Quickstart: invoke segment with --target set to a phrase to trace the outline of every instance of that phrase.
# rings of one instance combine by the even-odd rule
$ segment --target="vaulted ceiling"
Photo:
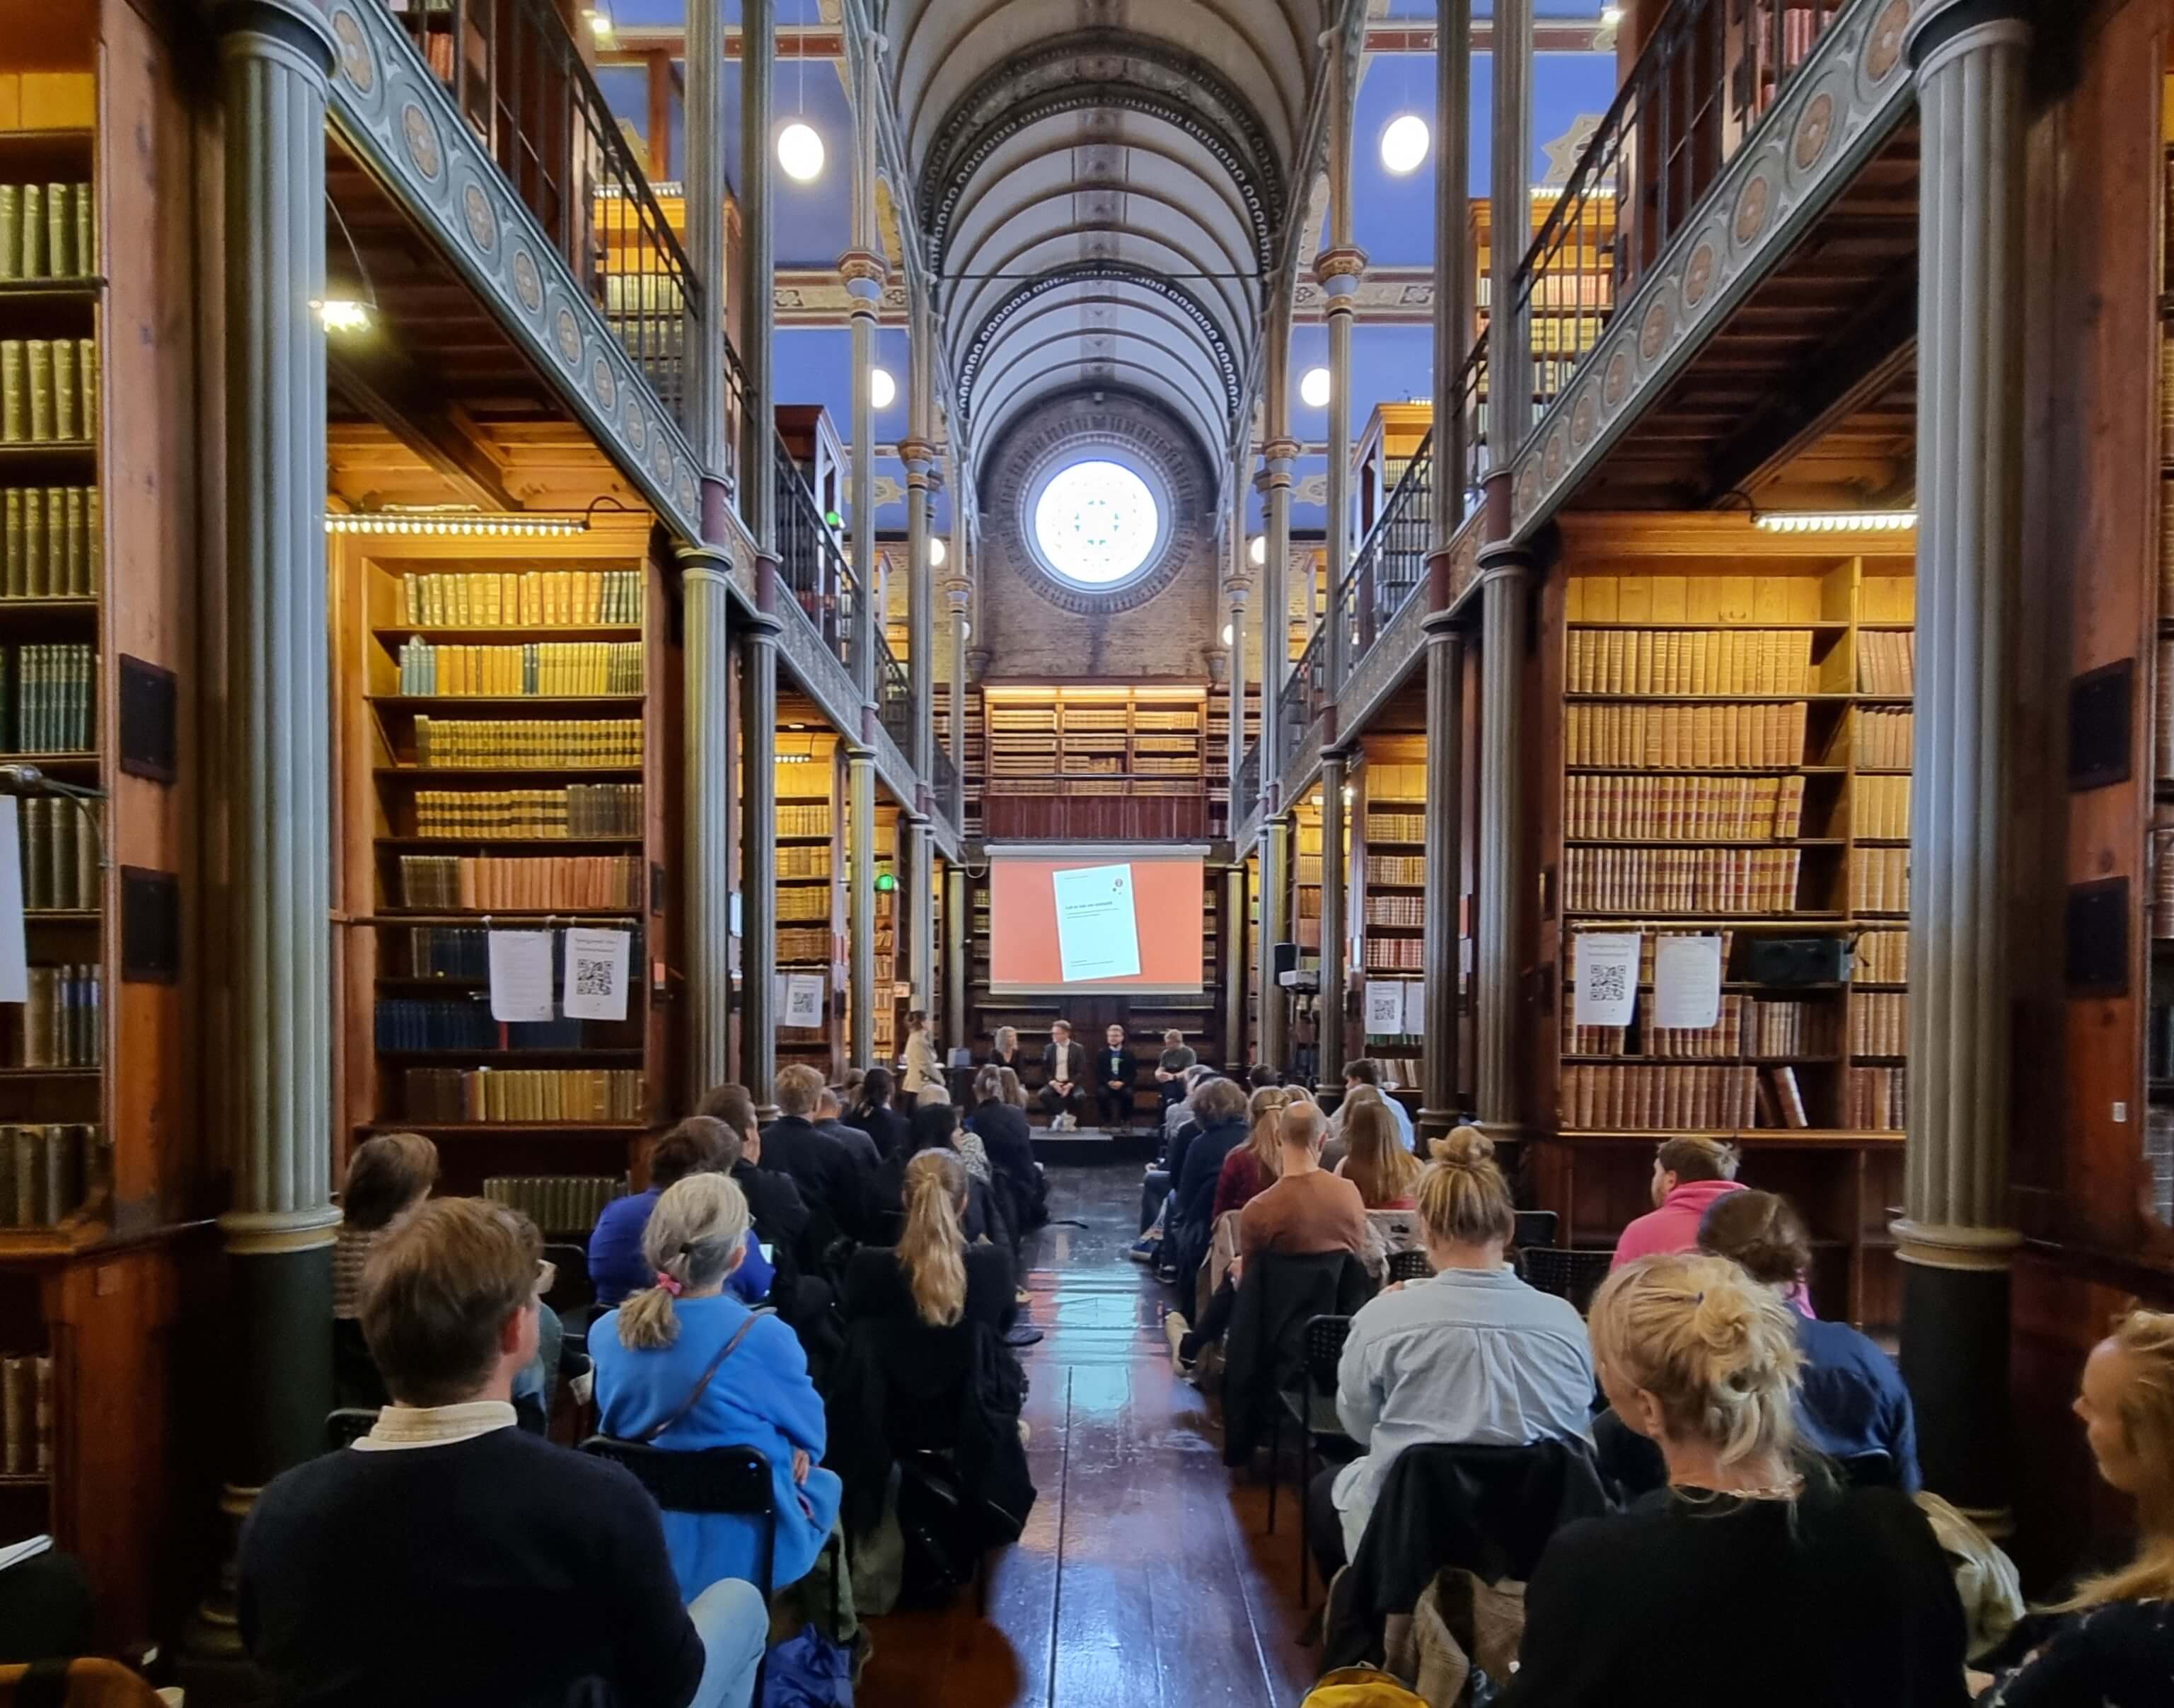
[[[1036,401],[1088,389],[1130,392],[1157,402],[1219,459],[1244,402],[1269,278],[1296,224],[1290,212],[1306,181],[1330,21],[1344,11],[1343,0],[894,0],[884,19],[886,68],[949,346],[941,366],[955,377],[951,413],[977,450],[992,446]]]

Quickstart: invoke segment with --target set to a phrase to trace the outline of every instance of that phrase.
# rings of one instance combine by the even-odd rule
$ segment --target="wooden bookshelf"
[[[845,987],[844,944],[847,838],[843,749],[836,737],[808,718],[796,716],[778,732],[774,765],[778,808],[776,868],[778,901],[776,965],[780,978],[816,976],[825,981],[825,1022],[819,1027],[778,1027],[776,1047],[778,1064],[814,1066],[829,1080],[836,1079],[843,1064],[844,1020],[836,994]]]
[[[1414,986],[1424,982],[1425,912],[1429,904],[1425,884],[1425,770],[1423,735],[1370,739],[1355,776],[1355,798],[1349,816],[1351,855],[1347,917],[1353,934],[1353,976],[1363,983],[1390,981]],[[1388,1090],[1415,1098],[1421,1093],[1425,1036],[1411,1030],[1376,1031],[1368,1027],[1363,1001],[1354,1028],[1357,1043],[1346,1055],[1360,1054],[1382,1062]]]
[[[1211,692],[1205,684],[1005,684],[983,689],[985,727],[980,759],[982,813],[988,835],[1201,838],[1207,834],[1209,789],[1208,722]]]
[[[1549,743],[1560,755],[1539,803],[1547,880],[1542,948],[1557,991],[1541,1065],[1554,1091],[1533,1176],[1575,1244],[1603,1244],[1644,1208],[1652,1146],[1685,1131],[1739,1138],[1751,1151],[1742,1178],[1793,1197],[1820,1245],[1814,1287],[1821,1313],[1884,1327],[1899,1312],[1899,1283],[1884,1224],[1899,1193],[1907,1047],[1907,918],[1913,541],[1907,536],[1826,541],[1765,536],[1735,518],[1612,518],[1572,524],[1547,595],[1543,698]],[[1724,979],[1719,1024],[1701,1031],[1663,1030],[1649,1024],[1658,940],[1678,935],[1719,936]],[[1637,932],[1643,939],[1636,1007],[1628,1027],[1576,1025],[1577,939],[1587,932]],[[1771,977],[1761,946],[1804,939],[1840,943],[1847,958],[1844,978],[1811,985]]]
[[[392,1128],[420,1131],[437,1142],[451,1190],[504,1192],[506,1179],[625,1177],[641,1137],[664,1117],[672,1083],[667,1011],[653,999],[652,970],[670,965],[668,732],[662,700],[674,679],[662,567],[652,558],[648,518],[614,513],[579,535],[509,538],[338,533],[329,539],[338,642],[340,898],[350,925],[343,961],[343,1054],[338,1089],[350,1140]],[[630,932],[626,1019],[500,1023],[490,1018],[487,978],[489,933],[506,927],[551,932],[554,980],[564,965],[563,930],[578,924]]]

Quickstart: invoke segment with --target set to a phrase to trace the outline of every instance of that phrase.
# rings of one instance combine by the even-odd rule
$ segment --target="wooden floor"
[[[1023,1355],[1032,1387],[1025,1413],[1033,1430],[1028,1454],[1040,1497],[1022,1542],[993,1562],[985,1621],[970,1592],[950,1608],[870,1620],[875,1649],[856,1699],[865,1708],[1291,1708],[1313,1680],[1313,1652],[1297,1645],[1297,1515],[1290,1486],[1281,1491],[1276,1534],[1266,1534],[1267,1488],[1250,1475],[1226,1471],[1205,1397],[1171,1374],[1160,1322],[1166,1289],[1122,1255],[1137,1224],[1138,1165],[1051,1168],[1051,1213],[1086,1224],[1046,1229],[1029,1247],[1030,1316],[1047,1338]]]

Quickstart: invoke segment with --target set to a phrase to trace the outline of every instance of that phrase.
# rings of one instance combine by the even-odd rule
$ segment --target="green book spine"
[[[46,258],[48,276],[57,278],[73,277],[82,270],[72,257],[72,238],[73,228],[73,186],[63,183],[48,183],[45,187],[46,224]]]
[[[19,186],[11,183],[0,184],[0,282],[13,282],[21,278],[20,194]]]
[[[54,439],[52,346],[50,340],[33,339],[25,341],[28,394],[29,439],[35,443],[50,442]]]
[[[42,186],[35,184],[21,186],[19,226],[21,250],[20,277],[27,280],[46,278],[45,251],[46,225]]]
[[[26,441],[28,423],[27,397],[27,369],[24,342],[19,339],[0,339],[0,443],[19,443]]]
[[[96,718],[98,699],[99,656],[93,647],[86,645],[80,649],[82,668],[81,711],[79,716],[79,746],[86,751],[96,746]]]
[[[73,486],[64,490],[65,522],[65,544],[62,554],[64,572],[59,579],[62,592],[71,596],[82,597],[90,592],[88,575],[88,546],[85,518],[85,489]]]
[[[42,489],[32,488],[23,492],[23,525],[25,575],[24,592],[30,597],[44,597],[50,591],[46,567],[46,559],[45,521],[46,495]]]
[[[99,430],[99,359],[95,338],[85,338],[78,341],[77,378],[79,412],[84,439],[95,439]]]
[[[0,587],[8,597],[22,597],[27,593],[27,560],[25,550],[24,490],[10,487],[0,499]]]
[[[87,436],[78,415],[78,345],[75,340],[55,340],[51,346],[54,424],[56,438],[70,442]]]
[[[86,582],[84,591],[91,597],[102,597],[103,546],[102,527],[102,495],[100,489],[95,486],[86,489],[84,497],[86,517]]]
[[[77,272],[84,277],[95,276],[98,269],[95,234],[95,212],[90,183],[79,183],[74,186],[74,258]]]

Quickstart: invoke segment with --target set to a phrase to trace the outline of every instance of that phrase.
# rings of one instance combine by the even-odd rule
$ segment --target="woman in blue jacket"
[[[726,1287],[744,1248],[750,1216],[742,1190],[727,1176],[701,1173],[680,1180],[660,1196],[644,1232],[643,1249],[657,1283],[598,1320],[588,1335],[603,1430],[609,1435],[683,1451],[729,1445],[758,1449],[771,1465],[777,1528],[769,1581],[781,1589],[810,1571],[834,1524],[842,1490],[837,1476],[817,1465],[825,1451],[825,1408],[811,1381],[800,1342],[784,1322],[750,1310]],[[662,1523],[683,1594],[690,1599],[725,1577],[757,1581],[761,1521],[738,1515],[663,1512]]]

